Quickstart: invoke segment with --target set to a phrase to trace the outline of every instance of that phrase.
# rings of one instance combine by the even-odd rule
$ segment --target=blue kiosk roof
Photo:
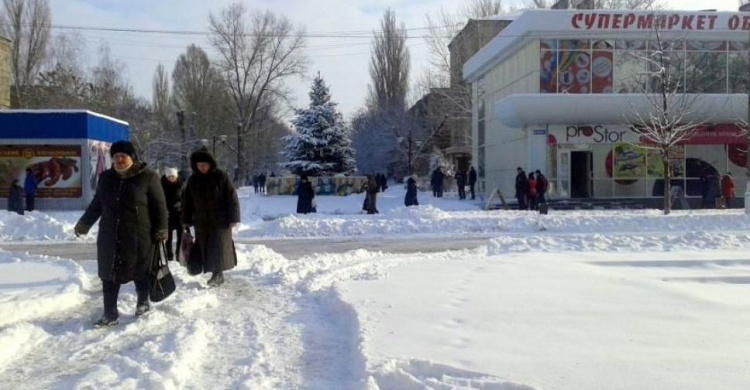
[[[126,122],[85,110],[0,110],[0,140],[5,139],[91,139],[100,141],[111,142],[129,139],[129,126]]]

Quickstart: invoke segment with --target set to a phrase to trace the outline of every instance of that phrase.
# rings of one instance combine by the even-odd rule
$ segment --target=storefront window
[[[750,80],[748,80],[748,68],[750,68],[750,62],[748,59],[748,52],[746,47],[744,53],[732,53],[728,54],[728,75],[729,93],[747,93],[750,87]]]
[[[660,91],[664,83],[656,75],[661,67],[660,52],[665,56],[663,60],[669,70],[666,85],[668,91],[695,93],[741,93],[747,91],[747,68],[750,64],[747,42],[734,41],[686,41],[682,39],[666,40],[563,40],[545,39],[540,41],[540,93],[639,93]]]
[[[727,54],[723,53],[709,52],[688,52],[686,62],[686,86],[688,91],[692,93],[726,93],[727,89]]]
[[[564,93],[585,94],[591,92],[591,56],[589,52],[585,51],[559,51],[559,70],[558,93]]]

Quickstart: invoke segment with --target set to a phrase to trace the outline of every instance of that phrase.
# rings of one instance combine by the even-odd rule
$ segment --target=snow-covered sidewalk
[[[494,390],[589,389],[743,389],[748,381],[750,323],[750,218],[738,210],[697,210],[663,216],[657,211],[584,211],[554,212],[547,216],[515,211],[478,211],[475,206],[450,199],[408,210],[396,204],[397,191],[391,201],[384,197],[381,215],[367,217],[352,207],[306,216],[282,215],[294,198],[241,196],[243,210],[255,207],[277,215],[272,218],[260,217],[243,225],[236,236],[289,238],[317,236],[319,240],[388,237],[419,240],[420,234],[449,241],[479,235],[496,235],[480,248],[430,253],[391,254],[361,249],[339,254],[315,253],[291,261],[262,245],[237,244],[240,262],[220,289],[207,289],[205,276],[190,277],[178,266],[172,267],[179,285],[176,293],[143,318],[134,318],[135,297],[132,284],[125,287],[120,298],[121,324],[111,329],[92,329],[92,323],[101,313],[101,293],[94,259],[79,261],[0,250],[0,384],[12,389],[151,389],[243,388],[248,389],[490,389]],[[22,217],[0,212],[0,238],[33,243],[68,242],[76,213],[32,213]],[[320,201],[341,202],[362,205],[355,197]]]

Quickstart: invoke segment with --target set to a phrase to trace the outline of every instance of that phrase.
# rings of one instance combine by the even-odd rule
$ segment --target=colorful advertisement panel
[[[5,145],[0,148],[0,196],[7,197],[12,179],[19,179],[19,184],[23,187],[28,174],[32,174],[38,186],[36,197],[41,198],[77,198],[82,197],[81,147],[77,145]]]
[[[89,175],[87,182],[91,190],[95,191],[98,183],[99,175],[112,165],[111,157],[109,152],[111,145],[111,143],[99,141],[88,140],[89,145],[90,155],[89,162],[90,166]]]

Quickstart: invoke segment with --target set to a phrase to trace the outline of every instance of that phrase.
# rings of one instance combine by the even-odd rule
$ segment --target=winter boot
[[[118,317],[116,316],[109,316],[105,314],[99,320],[95,322],[94,327],[98,328],[114,326],[118,324]]]
[[[138,303],[136,307],[135,316],[139,317],[145,314],[150,311],[150,306],[147,300],[145,303]]]
[[[217,287],[223,284],[224,282],[223,272],[214,272],[211,277],[207,283],[209,286],[213,287]]]

